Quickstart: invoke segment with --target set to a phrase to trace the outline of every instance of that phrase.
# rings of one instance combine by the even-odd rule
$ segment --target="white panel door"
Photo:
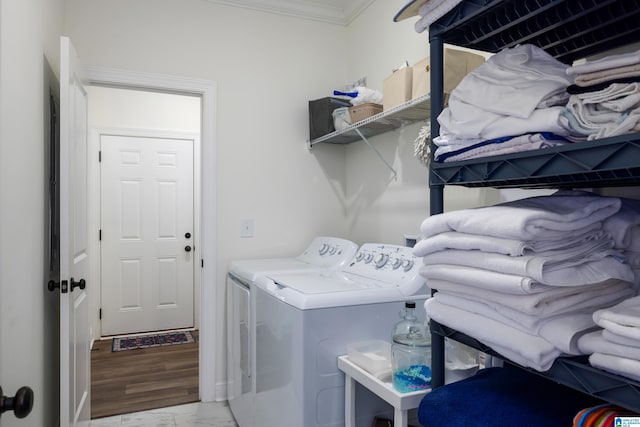
[[[194,140],[114,135],[101,135],[101,267],[102,297],[102,336],[192,327],[194,324],[194,277],[193,156]]]
[[[81,69],[76,53],[69,39],[61,36],[60,93],[60,133],[60,299],[60,427],[88,425],[90,418],[90,343],[88,305],[88,290],[92,284],[84,285],[89,271],[87,200],[87,93],[83,84]]]

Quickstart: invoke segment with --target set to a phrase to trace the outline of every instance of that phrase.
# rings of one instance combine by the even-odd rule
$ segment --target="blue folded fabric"
[[[518,427],[566,427],[572,425],[573,418],[578,412],[586,407],[603,403],[602,401],[521,369],[513,367],[506,366],[502,368],[489,368],[481,370],[473,377],[437,388],[423,398],[418,409],[418,419],[423,427],[461,427],[465,426],[484,427]]]

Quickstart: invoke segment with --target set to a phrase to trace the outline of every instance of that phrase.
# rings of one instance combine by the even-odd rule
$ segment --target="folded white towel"
[[[510,311],[515,311],[533,316],[547,317],[568,312],[575,312],[590,309],[594,310],[603,307],[608,307],[630,297],[634,292],[626,282],[613,281],[609,283],[580,288],[564,287],[553,288],[534,294],[521,295],[509,294],[481,289],[469,286],[437,279],[426,280],[430,288],[469,299],[477,299],[490,306],[505,316],[515,317]]]
[[[615,243],[616,248],[640,252],[640,233],[638,229],[640,225],[640,200],[635,200],[622,197],[620,210],[615,214],[603,221],[602,229],[611,235]]]
[[[600,353],[594,353],[589,357],[589,361],[592,366],[600,369],[638,381],[640,381],[640,360],[633,359],[616,356]]]
[[[439,114],[438,119],[440,126],[440,135],[452,134],[462,138],[480,138],[487,140],[508,136],[544,132],[549,132],[562,136],[568,136],[570,131],[560,123],[559,118],[565,107],[559,106],[533,110],[528,118],[522,118],[494,113],[469,104],[452,94],[449,98],[449,106]]]
[[[540,103],[547,99],[566,94],[566,89],[574,80],[566,74],[567,65],[560,62],[541,49],[531,44],[526,44],[507,48],[490,57],[487,61],[466,75],[459,84],[452,92],[451,96],[486,111],[506,116],[512,116],[524,119],[529,118]]]
[[[639,107],[631,111],[626,112],[619,117],[615,122],[604,124],[595,134],[591,134],[588,136],[588,140],[593,140],[611,137],[625,134],[635,132],[640,124],[640,107]]]
[[[458,295],[440,291],[435,294],[434,298],[443,304],[451,306],[489,318],[532,335],[537,335],[543,338],[565,353],[575,355],[582,354],[577,346],[578,338],[587,332],[597,327],[592,319],[592,311],[570,312],[548,317],[533,316],[518,312],[503,306],[494,308],[487,304],[481,299],[471,300]],[[508,316],[504,311],[509,311]]]
[[[440,265],[421,266],[419,273],[426,278],[429,284],[436,280],[441,280],[473,287],[474,289],[489,290],[496,292],[518,295],[535,293],[554,288],[537,282],[531,278],[501,273],[487,270],[449,264],[444,264]]]
[[[429,254],[423,256],[423,262],[425,266],[436,265],[453,265],[471,267],[481,270],[488,270],[501,273],[532,278],[535,282],[550,286],[583,286],[601,283],[613,279],[617,279],[633,283],[635,278],[634,274],[629,265],[623,262],[624,258],[614,249],[602,248],[596,248],[591,251],[582,251],[576,250],[574,255],[568,250],[558,250],[542,254],[528,255],[513,257],[507,255],[477,251],[452,250],[446,250]],[[428,276],[428,268],[423,272]]]
[[[569,67],[566,71],[568,75],[575,75],[595,72],[608,69],[627,66],[640,63],[640,50],[638,51],[612,55],[596,60],[589,61]]]
[[[603,338],[610,342],[618,344],[625,346],[632,347],[640,349],[640,340],[626,337],[617,334],[609,330],[605,329],[602,332]]]
[[[634,82],[632,83],[614,83],[603,89],[572,95],[586,103],[600,103],[620,99],[640,93],[640,83]]]
[[[581,235],[571,236],[555,240],[547,240],[527,241],[488,236],[483,236],[460,232],[446,232],[418,241],[414,247],[413,254],[421,257],[436,252],[448,249],[471,250],[479,250],[485,252],[496,253],[513,256],[529,255],[557,249],[579,246],[584,242],[610,238],[595,224],[593,229]]]
[[[421,18],[415,23],[415,28],[418,33],[422,33],[424,30],[428,29],[431,24],[439,19],[454,8],[458,4],[463,0],[430,0],[420,7],[419,12]]]
[[[504,203],[493,206],[458,210],[430,216],[421,223],[420,231],[425,238],[447,231],[455,231],[520,240],[543,240],[549,238],[556,241],[560,236],[574,236],[583,234],[593,226],[614,214],[620,209],[621,202],[619,198],[598,196],[592,193],[582,192],[559,192],[553,195],[533,197]]]
[[[593,319],[598,325],[619,335],[634,339],[640,340],[640,296],[636,296],[628,299],[610,308],[598,310],[593,314]]]
[[[603,329],[598,329],[598,330],[591,332],[580,337],[578,341],[578,345],[580,349],[584,354],[599,353],[640,360],[640,347],[634,347],[623,345],[609,341],[603,337]]]
[[[614,80],[640,76],[640,63],[632,65],[621,67],[598,71],[596,72],[577,75],[575,78],[575,85],[583,87],[587,87],[598,84],[608,82]]]
[[[496,155],[508,154],[540,149],[552,147],[569,143],[566,139],[559,137],[554,139],[545,137],[540,134],[528,134],[511,138],[505,141],[496,140],[484,141],[463,149],[453,150],[442,147],[438,147],[434,154],[434,159],[437,161],[451,162]],[[437,136],[434,140],[439,138]]]
[[[540,337],[528,334],[514,328],[491,319],[449,306],[440,303],[432,297],[425,302],[425,309],[430,318],[444,325],[451,327],[476,339],[495,350],[507,358],[520,365],[542,371],[548,370],[561,352],[548,342]]]

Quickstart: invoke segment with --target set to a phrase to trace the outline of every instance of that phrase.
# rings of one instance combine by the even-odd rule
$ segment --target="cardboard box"
[[[444,93],[450,93],[454,89],[467,74],[486,61],[483,56],[469,52],[451,49],[444,49]],[[412,66],[413,73],[412,78],[412,99],[430,93],[430,58],[428,57]]]
[[[354,124],[372,116],[381,113],[383,110],[383,106],[379,104],[373,103],[364,103],[355,106],[349,107],[349,111],[351,123]]]
[[[412,99],[412,91],[413,71],[412,67],[406,67],[397,70],[383,81],[383,110],[386,111]]]

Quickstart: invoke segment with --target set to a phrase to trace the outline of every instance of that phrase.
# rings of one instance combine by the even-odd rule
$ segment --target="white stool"
[[[408,410],[417,408],[425,394],[430,393],[430,389],[404,393],[397,392],[391,383],[386,383],[375,377],[349,360],[348,356],[338,356],[338,368],[345,373],[345,427],[355,427],[355,382],[359,383],[385,401],[394,407],[394,427],[408,427]]]

